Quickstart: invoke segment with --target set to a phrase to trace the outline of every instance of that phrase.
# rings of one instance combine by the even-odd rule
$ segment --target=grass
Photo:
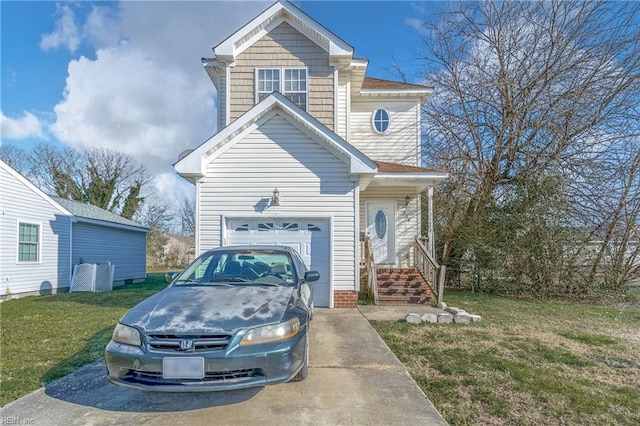
[[[140,301],[167,286],[162,274],[149,274],[146,282],[116,288],[114,291],[102,293],[70,293],[47,296],[35,296],[5,301],[0,306],[1,321],[0,356],[0,404],[4,405],[37,389],[41,386],[74,371],[81,366],[92,362],[102,357],[115,325],[124,313]]]
[[[496,425],[527,424],[554,424],[573,425],[596,424],[640,424],[640,311],[636,308],[608,307],[549,301],[529,301],[465,293],[450,293],[445,298],[448,304],[482,316],[482,322],[467,325],[433,324],[414,325],[403,322],[374,322],[374,326],[448,422],[453,425],[489,424]]]

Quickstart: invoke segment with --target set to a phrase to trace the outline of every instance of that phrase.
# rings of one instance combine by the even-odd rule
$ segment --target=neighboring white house
[[[311,268],[320,271],[322,279],[314,287],[315,306],[355,306],[360,285],[359,279],[360,233],[370,237],[376,264],[391,267],[412,267],[415,238],[420,237],[420,195],[427,191],[431,210],[432,187],[448,176],[446,172],[421,167],[420,144],[420,110],[432,90],[428,87],[365,77],[369,60],[354,58],[352,47],[287,1],[278,1],[215,47],[213,58],[203,59],[204,67],[217,90],[219,132],[192,151],[182,154],[174,166],[178,173],[196,186],[197,210],[196,254],[222,245],[273,243],[296,247]],[[430,219],[428,245],[433,248],[433,227]]]
[[[69,290],[74,265],[81,263],[100,263],[109,262],[115,266],[114,281],[124,283],[142,280],[146,277],[146,234],[149,230],[141,225],[94,206],[47,195],[6,164],[0,160],[0,298],[4,299],[26,294],[48,294]]]

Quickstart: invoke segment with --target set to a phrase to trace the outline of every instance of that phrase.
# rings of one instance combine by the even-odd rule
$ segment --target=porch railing
[[[366,269],[368,293],[369,297],[373,299],[375,305],[379,304],[378,298],[377,279],[377,273],[373,255],[373,252],[371,242],[368,236],[364,235],[360,239],[360,267]]]
[[[443,280],[437,275],[440,270],[440,266],[429,252],[426,247],[421,238],[416,238],[414,244],[414,265],[421,273],[437,297],[438,304],[442,303],[443,289]]]

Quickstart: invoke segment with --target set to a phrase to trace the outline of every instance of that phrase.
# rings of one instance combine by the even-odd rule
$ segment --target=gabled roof
[[[279,92],[274,92],[247,112],[192,151],[179,158],[174,167],[179,174],[192,182],[205,175],[204,171],[208,163],[216,158],[228,148],[243,137],[244,132],[251,131],[260,119],[271,113],[281,114],[292,123],[310,135],[329,150],[344,160],[350,167],[351,174],[374,174],[378,171],[376,164],[365,155],[299,107]]]
[[[61,213],[66,216],[72,216],[72,213],[70,212],[54,200],[53,198],[46,194],[18,172],[12,168],[7,164],[0,160],[0,167],[6,171],[30,190],[49,204],[55,209]]]
[[[278,0],[259,15],[215,47],[214,51],[217,61],[224,62],[233,62],[237,56],[256,41],[262,38],[271,30],[285,21],[295,28],[328,52],[332,61],[352,59],[354,49],[344,41],[289,2],[285,0]]]
[[[71,212],[78,221],[83,221],[95,223],[100,222],[109,222],[105,225],[112,226],[112,224],[122,225],[128,227],[136,228],[140,231],[147,232],[150,230],[137,222],[125,218],[93,205],[58,197],[50,197]]]
[[[129,220],[95,206],[74,201],[55,196],[50,196],[46,194],[23,176],[1,160],[0,161],[0,168],[5,170],[30,190],[40,197],[63,215],[71,217],[76,221],[80,221],[89,222],[106,226],[123,228],[128,229],[136,228],[137,231],[148,232],[149,229],[134,221]]]

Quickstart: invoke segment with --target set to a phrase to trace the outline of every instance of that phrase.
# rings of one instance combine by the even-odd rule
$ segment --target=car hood
[[[176,286],[170,287],[145,300],[130,310],[122,319],[122,323],[137,327],[147,333],[178,334],[200,334],[233,333],[242,328],[248,328],[281,321],[290,302],[294,288],[282,286],[275,287],[235,285],[231,286]]]

